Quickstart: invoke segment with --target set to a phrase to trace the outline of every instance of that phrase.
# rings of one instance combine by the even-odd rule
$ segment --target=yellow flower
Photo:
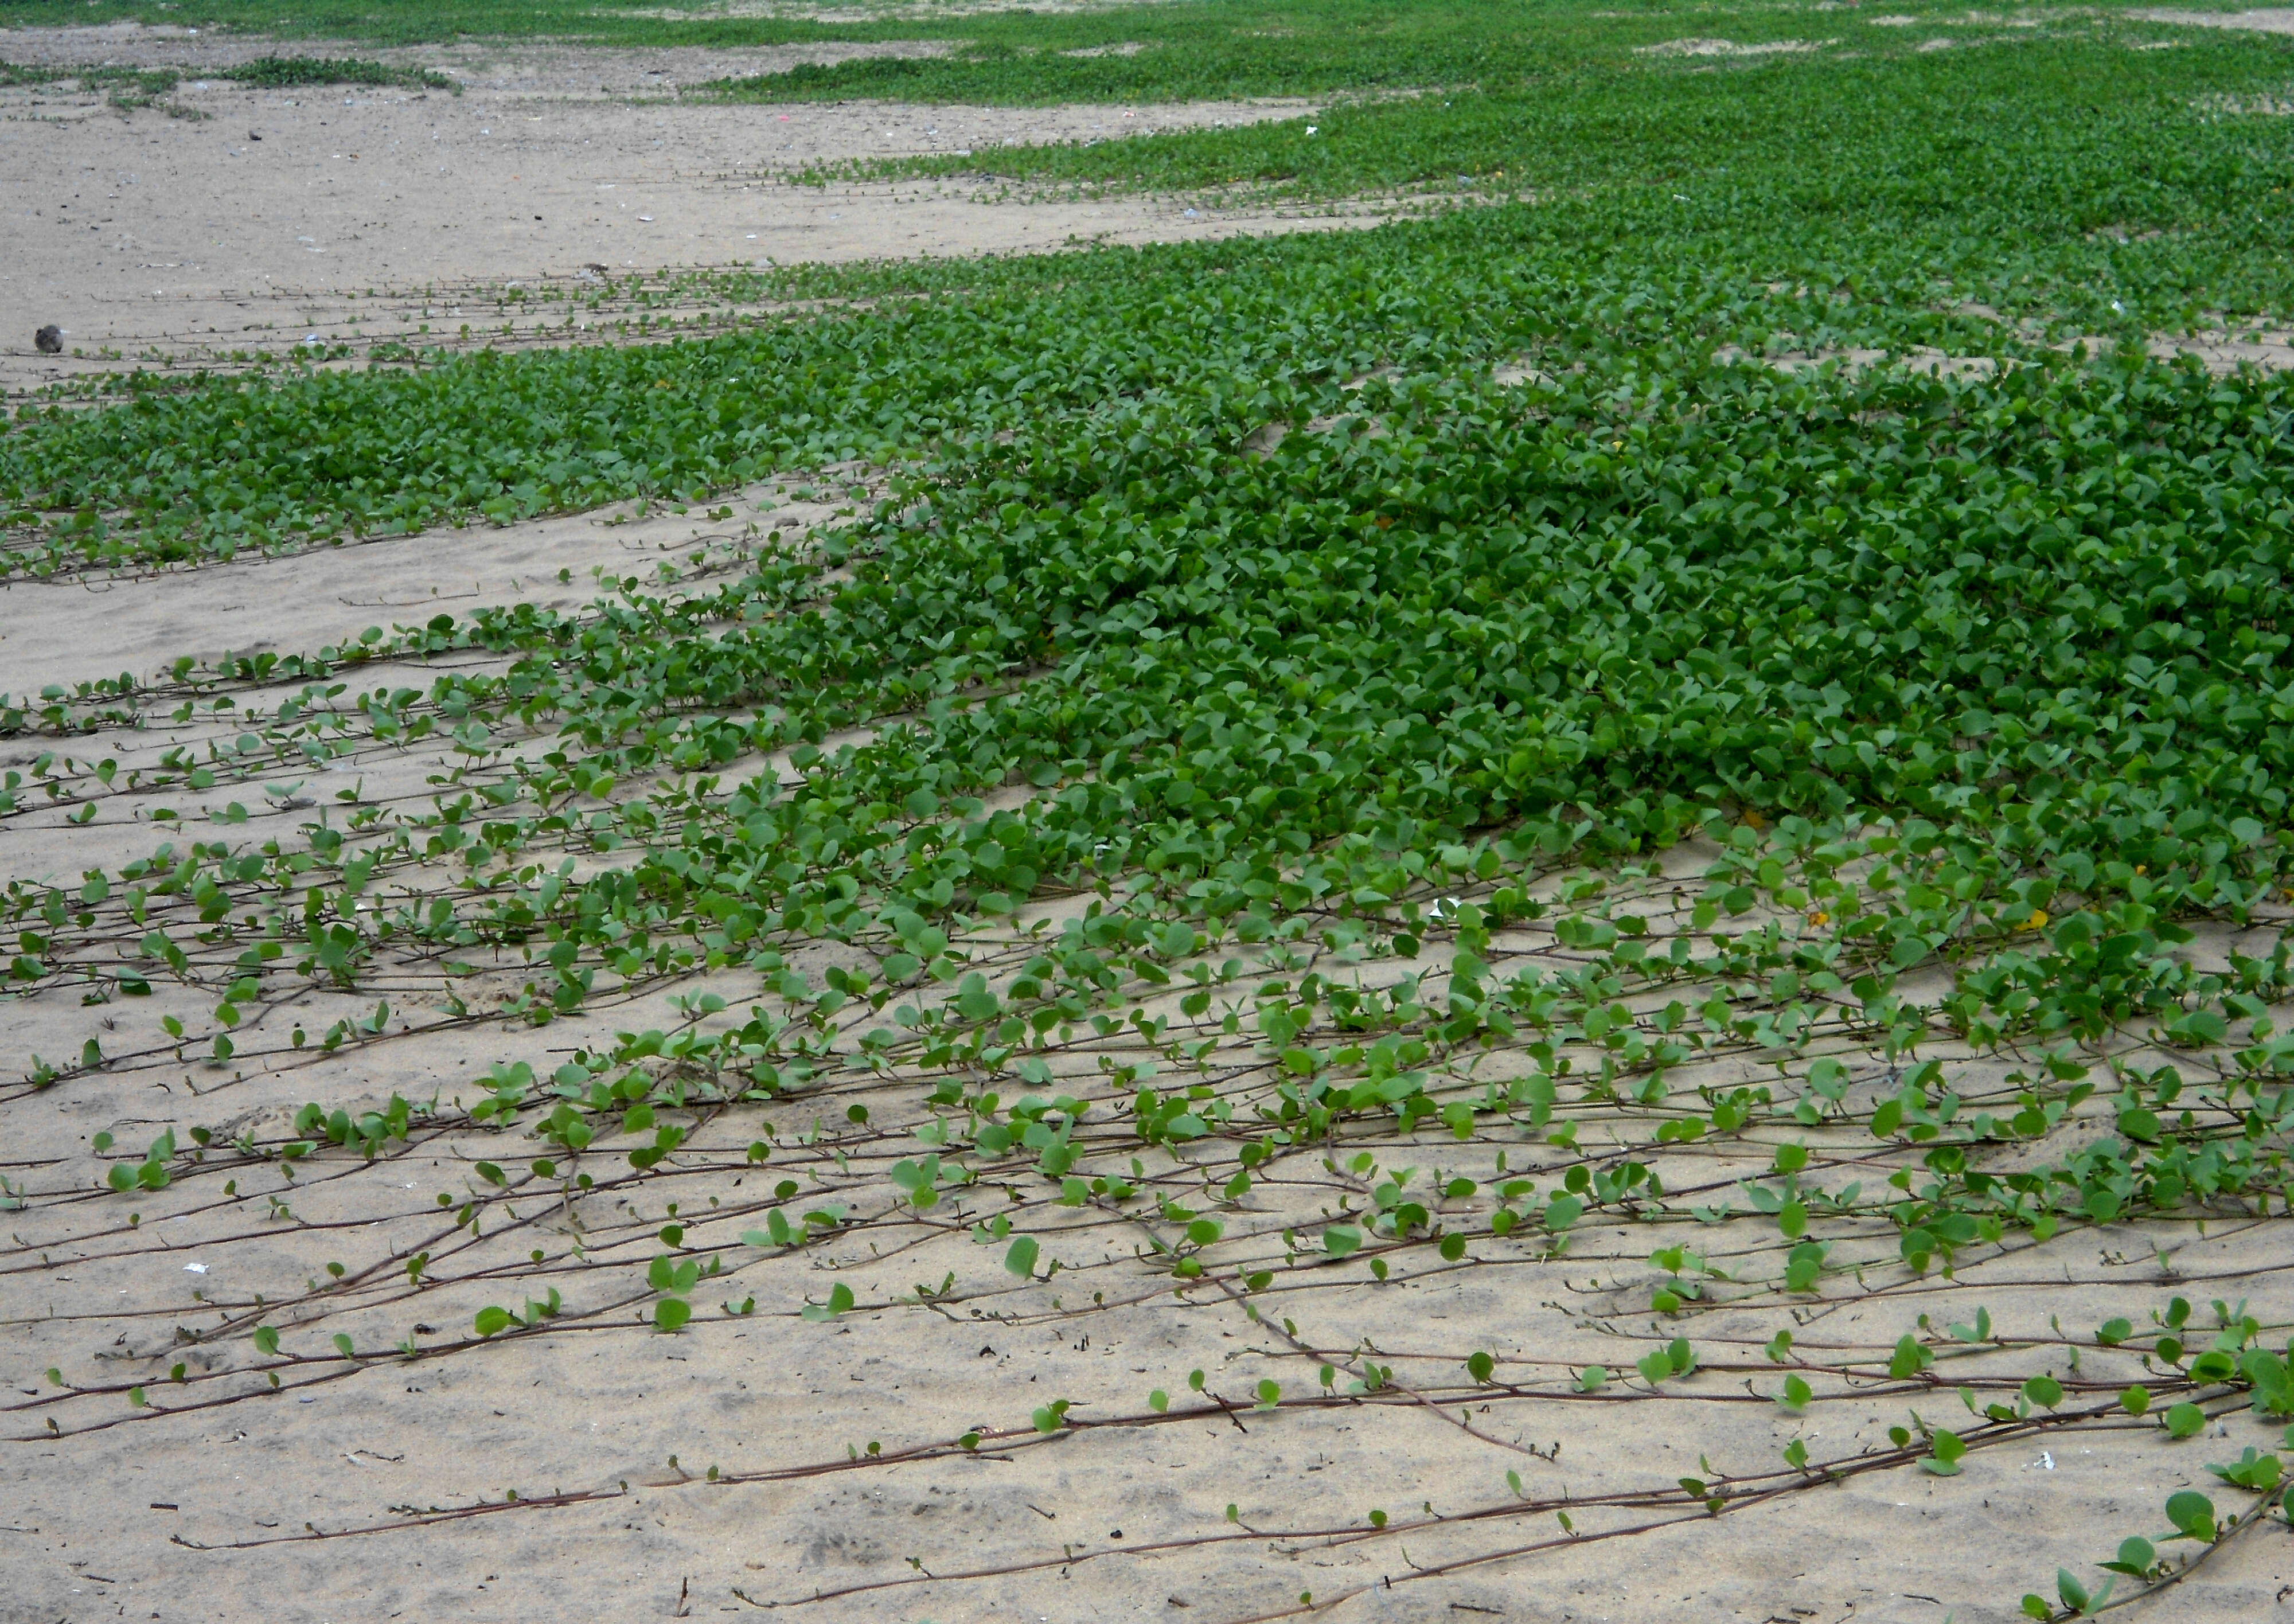
[[[2046,927],[2049,921],[2049,915],[2043,910],[2036,910],[2019,929],[2029,931],[2038,930]]]

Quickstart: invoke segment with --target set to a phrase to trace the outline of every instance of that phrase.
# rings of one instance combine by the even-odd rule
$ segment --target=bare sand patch
[[[938,55],[950,48],[947,41],[822,42],[787,46],[677,46],[625,49],[551,40],[475,40],[391,48],[332,40],[281,41],[259,35],[123,23],[94,28],[0,29],[0,60],[53,69],[94,64],[177,69],[193,79],[273,55],[354,58],[439,73],[472,90],[575,100],[669,95],[681,88],[724,78],[780,73],[803,64],[828,65],[863,58]],[[208,110],[194,93],[188,104]],[[309,92],[323,100],[322,87]]]
[[[0,93],[0,183],[16,245],[0,275],[0,307],[18,313],[21,335],[0,334],[0,394],[134,365],[229,364],[234,351],[277,352],[307,338],[490,343],[533,329],[516,311],[473,336],[459,306],[507,283],[692,267],[1038,250],[1086,242],[1130,243],[1338,225],[1386,216],[1391,207],[1212,209],[1149,197],[1070,200],[988,199],[962,185],[789,185],[787,175],[809,165],[1016,143],[1086,141],[1298,116],[1314,104],[1283,101],[1036,110],[864,102],[753,107],[630,99],[640,62],[708,77],[731,70],[729,55],[609,53],[470,46],[460,67],[493,62],[464,95],[390,89],[258,91],[222,81],[187,81],[176,99],[209,117],[184,122],[148,109],[123,116],[94,94],[37,85]],[[188,40],[142,29],[110,53],[174,62],[191,43],[232,61],[278,48],[273,42]],[[23,30],[0,40],[0,54],[85,62],[87,43]],[[31,333],[51,321],[64,329],[63,354],[37,355]]]
[[[2211,12],[2165,8],[2126,13],[2144,20],[2271,34],[2294,34],[2294,8],[2254,8],[2235,12]]]
[[[378,345],[451,350],[634,340],[722,329],[770,313],[723,298],[706,273],[774,264],[1033,252],[1366,227],[1445,207],[1447,197],[1377,198],[1331,203],[1228,206],[1149,196],[996,199],[983,186],[842,183],[801,189],[753,179],[661,183],[640,190],[633,226],[592,228],[629,237],[553,252],[517,240],[515,222],[492,240],[479,229],[417,240],[414,254],[357,228],[330,239],[329,272],[295,277],[296,256],[264,242],[246,247],[236,268],[273,263],[291,268],[217,281],[207,260],[143,260],[97,288],[51,273],[28,298],[0,281],[0,290],[62,330],[62,353],[40,354],[31,329],[0,347],[0,400],[139,368],[165,374],[235,369],[254,359],[348,351],[362,361]],[[582,252],[620,253],[614,260],[576,258]],[[326,227],[307,216],[284,223]]]
[[[266,650],[294,652],[353,642],[366,627],[419,623],[443,611],[460,617],[475,607],[520,605],[569,614],[598,598],[601,576],[660,584],[664,564],[679,582],[711,578],[700,566],[783,529],[806,532],[852,508],[850,502],[795,497],[788,485],[773,483],[735,491],[696,508],[636,504],[508,525],[484,523],[407,536],[329,544],[291,555],[144,576],[7,582],[0,594],[0,699],[12,694],[20,702],[52,684],[72,685],[126,673],[144,680],[186,654],[201,662]]]
[[[1788,40],[1737,44],[1724,38],[1692,37],[1634,48],[1636,54],[1653,56],[1678,56],[1708,58],[1745,57],[1814,53],[1837,42],[1833,40],[1817,41]]]
[[[2278,370],[2294,367],[2294,335],[2282,332],[2223,333],[2153,339],[2151,352],[2167,360],[2186,354],[2197,356],[2211,372],[2231,373],[2246,365],[2266,370]]]
[[[1916,346],[1898,354],[1881,348],[1851,347],[1814,351],[1776,351],[1755,357],[1734,345],[1725,345],[1714,353],[1714,361],[1728,363],[1757,360],[1770,369],[1787,374],[1809,373],[1826,366],[1836,366],[1850,371],[1863,371],[1892,362],[1905,369],[1937,377],[1958,378],[1991,377],[2000,369],[2001,361],[1990,356],[1955,356],[1928,346]]]
[[[1730,345],[1715,352],[1717,361],[1758,361],[1774,369],[1789,373],[1810,371],[1828,364],[1859,371],[1889,363],[1932,376],[1956,378],[1989,378],[2013,361],[1986,354],[1955,354],[1927,345],[1894,353],[1883,349],[1852,347],[1809,352],[1783,350],[1755,357]],[[2260,329],[2223,330],[2193,334],[2154,336],[2144,346],[2152,358],[2168,362],[2192,357],[2217,376],[2233,375],[2246,366],[2270,372],[2294,366],[2294,335]],[[2050,346],[2055,351],[2098,355],[2117,350],[2118,340],[2095,335],[2058,340]],[[1536,375],[1517,369],[1501,369],[1497,381],[1509,383]]]

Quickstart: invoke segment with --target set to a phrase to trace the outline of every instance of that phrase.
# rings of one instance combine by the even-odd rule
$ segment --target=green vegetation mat
[[[499,1067],[476,1115],[556,1142],[533,1177],[563,1181],[607,1121],[911,1080],[923,1143],[856,1138],[901,1159],[849,1186],[889,1225],[995,1172],[1031,1192],[988,1239],[1024,1282],[1057,1206],[1158,1214],[1124,1167],[1181,1165],[1206,1199],[1161,1218],[1145,1268],[1244,1294],[1368,1248],[1386,1269],[1536,1245],[1558,1256],[1581,1222],[1726,1222],[1750,1234],[1723,1270],[1660,1231],[1645,1352],[1615,1366],[1655,1392],[1693,1370],[1700,1317],[1744,1301],[1817,1303],[2125,1222],[2261,1217],[2289,1207],[2289,787],[2294,775],[2294,382],[2149,358],[2152,333],[2294,316],[2294,121],[2250,110],[2284,89],[2294,58],[2273,41],[2209,37],[2154,53],[2086,23],[1925,53],[1574,66],[1535,93],[1456,91],[1267,128],[997,157],[997,171],[1098,183],[1499,186],[1523,198],[1370,232],[1006,261],[760,272],[715,284],[763,319],[733,337],[148,388],[121,405],[30,407],[0,437],[11,568],[37,573],[177,563],[641,497],[696,502],[775,472],[863,464],[882,498],[818,543],[764,548],[737,576],[682,598],[631,588],[575,618],[489,610],[326,649],[14,698],[0,721],[52,742],[36,787],[10,773],[9,816],[110,787],[81,735],[291,680],[312,685],[179,781],[254,784],[362,744],[455,737],[468,760],[431,807],[260,847],[218,838],[68,883],[12,883],[18,986],[123,994],[165,976],[216,994],[214,1060],[264,986],[301,976],[350,987],[387,953],[525,954],[532,979],[480,1018],[545,1022],[590,1000],[744,968],[773,1011],[640,1035],[557,1073]],[[1936,1391],[1935,1356],[1992,1344],[1989,1326],[1914,1326],[1871,1366],[1794,1364],[1823,1379],[1886,1376],[1917,1401],[1889,1463],[1949,1476],[1969,1449],[2160,1409],[2167,1440],[2294,1415],[2284,1306],[2266,1278],[2200,1337],[2187,1303],[2026,1344],[2005,1386]],[[1488,1172],[1422,1205],[1394,1180],[1264,1264],[1229,1261],[1256,1178],[1406,1143],[1512,1147],[1550,1188]],[[2276,1455],[2217,1466],[2235,1515],[2185,1490],[2162,1514],[2195,1555],[2283,1513]],[[1037,68],[987,57],[950,67],[856,67],[769,90],[965,93]],[[478,651],[495,661],[338,709],[317,704],[368,661]],[[1713,1185],[1693,1214],[1651,1165],[1688,1152],[1754,1158]],[[2115,1583],[2176,1582],[2150,1506],[2130,1515]],[[1088,22],[1136,40],[1207,25],[1176,4]],[[324,1129],[347,1157],[407,1137],[405,1112]],[[1461,79],[1460,12],[1403,66]],[[123,1060],[94,1039],[25,1086],[64,1087]],[[2103,1604],[2068,1570],[2026,1612],[2067,1618]],[[2149,1359],[2141,1385],[2075,1376],[2123,1344]],[[664,1333],[694,1313],[673,1259],[654,1282]],[[1075,94],[1151,51],[1031,81]],[[1209,69],[1088,93],[1200,93]],[[822,941],[851,949],[818,986],[791,966]],[[1733,1488],[1684,1478],[1679,1507],[1721,1509]],[[1939,373],[1903,364],[1919,348],[1997,364]],[[1761,26],[1839,33],[1837,14],[1775,13]],[[809,1244],[777,1207],[755,1252]],[[1306,70],[1250,65],[1251,85],[1306,89]],[[644,1176],[680,1142],[667,1128],[628,1160]],[[175,1145],[116,1171],[165,1184]],[[1693,877],[1658,877],[1695,840]]]
[[[1722,241],[1740,240],[1775,209],[1804,231],[1867,220],[1922,232],[1928,258],[1954,249],[1997,258],[2030,239],[2142,223],[2142,229],[2199,223],[2275,237],[2288,207],[2268,154],[2284,150],[2276,117],[2208,118],[2209,111],[2277,109],[2290,83],[2285,48],[2215,30],[2176,40],[2173,51],[2141,49],[2168,31],[2082,19],[2014,38],[1961,37],[1950,51],[1921,51],[1918,29],[1867,28],[1875,50],[1833,48],[1744,59],[1577,53],[1537,73],[1478,76],[1396,94],[1411,82],[1356,85],[1269,74],[1188,93],[1233,95],[1266,84],[1326,101],[1316,115],[1133,139],[1013,147],[837,166],[815,175],[989,176],[1064,187],[1222,191],[1315,198],[1417,188],[1449,193],[1569,197],[1596,188],[1667,184]],[[958,77],[957,65],[915,59],[874,59],[757,82],[747,91],[999,101],[991,85]],[[1804,13],[1763,13],[1768,28],[1789,22],[1809,33]]]
[[[2044,39],[1882,64],[1798,62],[1704,74],[1651,71],[1515,109],[1412,103],[1347,114],[1311,137],[1301,125],[1044,150],[1032,161],[1065,174],[1207,180],[1250,142],[1343,153],[1338,180],[1427,178],[1411,145],[1471,144],[1509,121],[1522,142],[1488,175],[1541,201],[1354,238],[983,264],[793,271],[715,279],[708,290],[734,303],[891,298],[885,308],[777,321],[753,336],[634,352],[572,351],[313,378],[288,386],[162,392],[102,419],[28,409],[0,443],[0,495],[18,514],[75,508],[83,532],[10,548],[15,567],[48,568],[70,558],[184,557],[310,533],[402,528],[465,512],[500,518],[647,491],[691,493],[822,456],[910,460],[1045,412],[1117,411],[1151,384],[1159,402],[1231,433],[1238,379],[1270,417],[1329,410],[1353,373],[1385,365],[1444,374],[1534,345],[1570,364],[1660,374],[1693,387],[1720,348],[1938,345],[1957,353],[2031,353],[2022,341],[2077,334],[2130,338],[2287,311],[2294,291],[2281,246],[2294,221],[2294,122],[2225,111],[2282,82],[2286,52],[2240,43],[2135,53],[2118,39]]]

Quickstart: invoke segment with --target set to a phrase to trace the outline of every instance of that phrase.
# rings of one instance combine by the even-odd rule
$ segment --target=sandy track
[[[260,35],[128,23],[83,28],[0,29],[0,60],[51,67],[105,63],[137,68],[174,68],[193,74],[216,72],[267,56],[283,54],[361,59],[439,72],[473,89],[583,100],[663,93],[717,79],[781,72],[804,63],[829,64],[869,56],[926,56],[944,53],[946,42],[927,40],[851,44],[831,42],[793,46],[683,47],[626,50],[542,40],[508,42],[477,41],[392,48],[329,40],[278,41]]]
[[[483,523],[238,563],[232,566],[118,579],[15,580],[0,586],[0,697],[129,673],[142,681],[184,654],[202,662],[267,649],[298,651],[354,640],[368,625],[418,624],[441,611],[464,616],[475,607],[527,604],[560,613],[574,613],[598,596],[598,575],[653,577],[663,562],[682,572],[696,554],[719,555],[780,528],[808,529],[839,512],[834,503],[793,499],[785,486],[762,485],[728,494],[700,508],[624,506],[503,526]]]
[[[695,104],[647,97],[660,87],[795,61],[791,53],[620,53],[539,47],[401,53],[468,77],[466,94],[390,89],[275,92],[189,78],[175,100],[208,117],[184,121],[149,109],[122,115],[97,95],[43,86],[0,92],[0,211],[14,243],[0,272],[0,394],[133,364],[277,349],[309,337],[460,340],[460,298],[478,285],[568,277],[594,264],[618,274],[686,267],[1037,250],[1080,240],[1126,243],[1342,224],[1380,218],[1388,210],[1213,210],[1149,197],[1081,201],[986,201],[964,185],[793,187],[785,176],[815,162],[1080,140],[1291,117],[1310,110],[1306,102],[1213,102],[1160,107],[941,108],[861,102],[777,107]],[[271,43],[89,31],[0,35],[0,56],[23,61],[114,60],[220,66],[276,48]],[[66,354],[35,354],[32,331],[52,321],[65,331]]]

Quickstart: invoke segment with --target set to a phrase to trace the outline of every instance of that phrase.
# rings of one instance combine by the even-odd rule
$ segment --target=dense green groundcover
[[[1621,184],[1663,185],[1704,224],[1741,233],[1777,207],[1816,228],[1888,217],[1921,227],[1934,248],[1973,235],[1995,255],[2035,232],[2192,226],[2282,235],[2284,138],[2266,118],[2210,116],[2223,107],[2271,108],[2294,76],[2294,53],[2284,41],[2217,31],[2160,52],[2128,27],[2086,24],[2015,38],[1975,40],[1945,53],[1909,49],[1902,29],[1876,30],[1886,53],[1822,52],[1713,62],[1696,58],[1573,58],[1522,82],[1484,78],[1418,94],[1337,99],[1310,116],[1131,139],[1021,146],[843,166],[861,174],[996,177],[1094,186],[1224,189],[1329,198],[1398,187],[1547,197]],[[947,70],[940,60],[874,59],[833,71],[917,77]],[[929,83],[895,89],[889,83],[871,93],[927,97]]]
[[[2274,44],[2214,40],[2173,52],[2130,52],[2116,37],[2046,37],[1875,61],[1794,61],[1709,72],[1636,69],[1575,79],[1526,101],[1462,96],[1337,113],[1311,137],[1302,123],[997,157],[1033,174],[1097,182],[1210,181],[1229,170],[1324,189],[1433,179],[1455,163],[1536,200],[1358,238],[720,277],[710,290],[737,301],[889,299],[712,343],[468,358],[427,368],[179,390],[153,380],[135,406],[97,418],[26,410],[0,438],[0,516],[79,509],[72,533],[41,543],[19,524],[6,561],[38,569],[77,556],[198,556],[308,532],[402,528],[465,512],[506,517],[645,491],[692,492],[794,462],[857,455],[904,462],[1045,414],[1100,413],[1149,396],[1218,437],[1261,392],[1266,415],[1326,410],[1345,377],[1381,365],[1440,374],[1545,344],[1597,369],[1689,384],[1716,346],[1935,345],[1959,353],[2016,353],[2024,340],[2081,334],[2127,337],[2294,310],[2283,245],[2294,218],[2294,120],[2229,112],[2283,84],[2290,55]]]
[[[734,280],[737,296],[874,297],[708,341],[465,358],[415,368],[161,389],[104,411],[28,409],[0,443],[0,491],[34,512],[79,516],[23,531],[19,568],[194,556],[478,515],[504,518],[647,492],[688,498],[776,469],[859,458],[904,469],[905,494],[851,536],[863,567],[814,614],[594,651],[579,669],[599,743],[640,715],[771,700],[752,743],[801,737],[985,680],[1011,689],[856,757],[850,805],[991,786],[1014,772],[1071,788],[1000,823],[995,840],[1029,879],[1099,868],[1261,875],[1348,832],[1405,850],[1538,816],[1591,816],[1625,841],[1669,840],[1721,802],[1844,825],[1875,813],[1925,817],[1962,844],[1960,894],[1903,918],[1931,938],[2043,910],[2055,885],[2131,910],[2248,909],[2278,872],[2288,737],[2275,678],[2288,531],[2288,385],[2039,346],[2047,329],[2142,331],[2145,321],[2294,305],[2274,231],[2294,163],[2288,121],[2193,111],[2192,93],[2278,58],[2127,53],[2110,42],[2038,40],[2010,51],[1671,77],[1572,166],[1563,195],[1363,234],[1018,261],[777,272]],[[1864,345],[2006,355],[1997,378],[1954,380],[1838,362],[1788,378],[1741,353]],[[912,905],[962,908],[975,894],[931,863],[883,881]],[[1251,435],[1309,420],[1262,461]],[[2033,324],[2005,330],[1966,307],[1973,298]],[[1920,115],[1949,89],[1958,117]]]
[[[1147,393],[1217,433],[1263,389],[1269,411],[1320,409],[1343,378],[1379,364],[1438,372],[1542,341],[1647,378],[1689,377],[1718,344],[1934,344],[1956,351],[2015,351],[2017,337],[1965,313],[1979,306],[2070,332],[2126,335],[2294,306],[2280,242],[2290,221],[2294,133],[2279,117],[2201,117],[2158,92],[2090,107],[2103,69],[2156,56],[2041,44],[2025,60],[2063,67],[2010,100],[2021,67],[2002,53],[1929,88],[1985,93],[1956,123],[1922,119],[1919,95],[1873,102],[1823,96],[1848,81],[1797,69],[1717,76],[1598,142],[1574,142],[1560,196],[1370,236],[1001,262],[772,272],[720,284],[733,297],[908,296],[867,314],[832,314],[708,344],[458,360],[435,368],[164,393],[100,418],[26,410],[0,442],[0,500],[45,512],[86,506],[89,533],[12,555],[19,567],[74,555],[223,550],[295,532],[415,525],[463,511],[507,516],[646,491],[692,491],[819,456],[907,459],[1046,413],[1100,413]]]
[[[2013,372],[1994,387],[1888,374],[1821,387],[1739,369],[1665,403],[1554,387],[1368,395],[1393,428],[1292,434],[1265,460],[1205,451],[1142,409],[1013,444],[1006,464],[916,484],[849,539],[856,579],[798,614],[814,565],[779,565],[687,607],[620,613],[594,626],[489,621],[478,638],[539,653],[506,678],[450,678],[451,704],[555,721],[599,762],[541,775],[545,800],[606,770],[705,767],[882,717],[904,719],[772,805],[744,795],[633,869],[632,884],[748,941],[1003,914],[1037,888],[1140,872],[1183,916],[1259,922],[1395,897],[1483,832],[1526,825],[1516,859],[1588,839],[1618,851],[1669,844],[1724,807],[1785,819],[1802,849],[1882,815],[1907,824],[1909,889],[1858,922],[1886,970],[1942,953],[1975,968],[1957,1017],[1964,1025],[2092,1035],[2137,1012],[2177,1019],[2192,976],[2165,955],[2176,913],[2246,916],[2281,874],[2294,693],[2275,672],[2288,612],[2287,390],[2133,365]],[[940,804],[1021,780],[1045,792],[1020,810],[940,821]],[[2060,892],[2082,905],[2041,932]]]
[[[1667,843],[1722,805],[1847,827],[1875,814],[1921,817],[1943,832],[1952,881],[1917,892],[1890,924],[1897,962],[2009,934],[2067,888],[2105,912],[2062,925],[2016,976],[2048,995],[2047,1023],[2088,1026],[2144,1006],[2179,978],[2148,933],[2158,914],[2195,907],[2243,916],[2281,869],[2290,696],[2279,697],[2289,528],[2288,385],[2128,360],[2019,365],[1986,382],[1833,366],[1804,378],[1682,352],[1658,317],[1718,296],[1690,284],[1664,304],[1612,289],[1492,279],[1467,255],[1433,295],[1363,284],[1339,258],[1318,308],[1278,274],[1167,299],[1146,330],[1071,316],[1069,345],[1027,372],[978,336],[1058,314],[1062,300],[928,303],[901,315],[800,325],[773,338],[451,366],[405,378],[313,378],[284,391],[218,390],[35,426],[35,450],[81,433],[124,458],[123,423],[185,446],[220,404],[249,442],[297,431],[304,472],[250,492],[274,502],[376,503],[369,521],[460,497],[541,507],[612,493],[613,470],[649,457],[659,485],[936,440],[939,459],[848,538],[858,577],[801,615],[783,613],[816,565],[782,565],[664,622],[558,628],[549,657],[509,684],[453,678],[471,700],[562,722],[591,749],[643,743],[626,767],[724,758],[881,716],[911,719],[763,818],[764,849],[739,862],[756,929],[850,927],[863,891],[924,914],[992,912],[1045,881],[1143,867],[1197,914],[1306,905],[1322,889],[1282,872],[1342,835],[1399,855],[1533,820],[1591,818],[1618,844]],[[918,843],[878,809],[994,787],[1015,775],[1062,791]],[[590,384],[557,446],[505,442],[517,384]],[[386,485],[378,450],[403,458],[485,434],[499,463]],[[836,415],[740,411],[735,399],[816,387],[837,341]],[[844,880],[764,860],[833,814]],[[224,516],[260,463],[226,449],[220,480],[183,492]],[[1526,345],[1542,375],[1507,388],[1467,369],[1472,357]],[[1351,414],[1288,434],[1263,460],[1243,443],[1259,426],[1325,408]],[[1486,240],[1475,218],[1393,239]],[[655,451],[632,430],[681,401]],[[2125,962],[2089,963],[2099,916]],[[700,757],[680,757],[648,718],[701,741]],[[1428,337],[1397,354],[1367,341],[1398,330]],[[679,852],[647,861],[682,892]],[[752,722],[673,719],[756,706]],[[967,343],[915,344],[951,321]],[[1572,291],[1599,320],[1561,321]],[[1396,377],[1354,376],[1392,356]]]
[[[8,0],[12,26],[84,26],[122,21],[404,47],[479,38],[581,41],[602,45],[737,47],[932,41],[945,47],[936,57],[860,57],[731,81],[704,92],[777,101],[892,96],[908,100],[1045,104],[1078,101],[1165,102],[1186,98],[1470,90],[1506,93],[1587,65],[1620,66],[1686,39],[1832,50],[1836,55],[1909,57],[1940,38],[1964,47],[2026,38],[2037,28],[2078,34],[2121,28],[2135,38],[2191,44],[2189,28],[2144,17],[2143,0],[2103,4],[2024,5],[2010,19],[1939,0],[1907,0],[1881,11],[1818,4],[1716,5],[1691,0],[1161,0],[1031,8],[940,4],[940,0],[858,0],[832,8],[794,0],[777,5],[664,7],[642,0]],[[1688,53],[1680,61],[1694,71],[1737,66],[1732,58]]]

